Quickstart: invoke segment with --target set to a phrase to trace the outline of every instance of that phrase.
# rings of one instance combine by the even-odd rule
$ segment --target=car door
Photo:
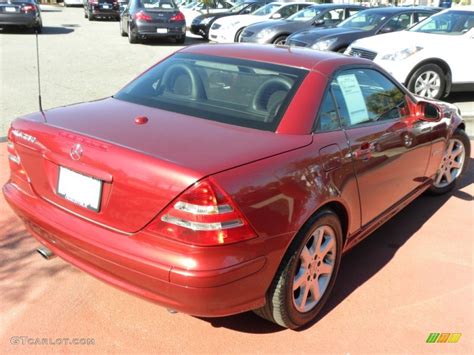
[[[410,112],[409,98],[404,90],[379,71],[372,68],[355,68],[341,71],[334,77],[331,86],[345,133],[350,146],[350,153],[357,178],[361,203],[361,224],[365,225],[406,196],[426,180],[425,174],[430,155],[431,145],[429,138],[431,127],[417,118],[415,112]]]

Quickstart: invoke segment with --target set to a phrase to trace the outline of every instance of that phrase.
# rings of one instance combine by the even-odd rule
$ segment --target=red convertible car
[[[459,111],[450,104],[416,98],[378,66],[364,59],[305,49],[241,44],[226,45],[200,45],[182,49],[145,72],[112,97],[23,116],[13,122],[7,138],[11,177],[2,190],[8,202],[42,246],[38,250],[46,259],[55,255],[106,282],[171,309],[199,316],[223,316],[250,310],[284,327],[297,328],[314,320],[327,300],[335,282],[342,255],[426,190],[438,195],[454,188],[466,170],[471,147]]]

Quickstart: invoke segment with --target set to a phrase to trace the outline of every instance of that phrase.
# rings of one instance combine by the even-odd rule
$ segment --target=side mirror
[[[272,19],[278,19],[282,18],[282,15],[279,13],[275,13],[272,17]]]
[[[417,111],[419,115],[420,115],[422,120],[431,121],[438,121],[441,119],[442,115],[440,107],[430,102],[424,101],[420,101],[417,105]]]
[[[324,24],[325,22],[325,20],[323,19],[319,19],[314,21],[313,26],[319,26]]]

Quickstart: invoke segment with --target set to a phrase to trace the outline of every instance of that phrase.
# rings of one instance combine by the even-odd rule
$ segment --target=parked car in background
[[[129,43],[136,43],[142,40],[153,38],[173,38],[176,42],[181,44],[185,42],[186,32],[186,28],[184,15],[179,10],[173,0],[131,0],[120,16],[120,32],[122,36],[128,36]]]
[[[228,11],[236,4],[230,0],[212,0],[210,4],[205,4],[201,1],[195,2],[193,6],[181,8],[180,10],[184,15],[186,19],[186,23],[188,27],[191,26],[193,20],[197,17],[203,14],[208,14],[206,13],[212,14],[224,12]]]
[[[247,15],[235,15],[226,17],[216,20],[210,29],[209,35],[209,39],[216,42],[225,43],[238,42],[240,35],[246,26],[267,20],[274,20],[283,19],[313,4],[305,2],[273,2],[260,8],[251,14]]]
[[[349,4],[318,4],[306,8],[297,12],[286,19],[270,21],[266,21],[247,26],[240,36],[240,42],[272,43],[281,45],[285,43],[288,36],[295,32],[316,27],[320,28],[327,27],[333,27],[342,21],[360,11],[366,9],[366,7]]]
[[[287,38],[287,44],[293,46],[310,47],[314,49],[332,51],[344,52],[349,45],[355,40],[375,35],[403,30],[424,19],[439,11],[440,9],[420,7],[383,7],[364,10],[349,18],[338,25],[334,28],[324,29],[314,29],[297,32]]]
[[[224,12],[204,14],[198,16],[193,19],[190,28],[190,32],[194,34],[199,35],[208,40],[209,30],[213,23],[218,19],[224,17],[235,15],[240,15],[249,14],[272,1],[266,0],[244,0],[243,2],[239,2],[233,7],[227,11]]]
[[[84,17],[91,21],[92,21],[98,18],[113,18],[118,20],[120,15],[120,6],[117,0],[84,0]]]
[[[456,188],[469,167],[470,143],[464,124],[455,105],[416,97],[378,66],[363,59],[326,52],[255,44],[209,45],[188,46],[158,63],[111,97],[22,116],[12,122],[6,147],[11,175],[2,190],[6,200],[41,246],[37,251],[46,258],[56,255],[103,281],[176,311],[203,317],[224,316],[252,310],[264,318],[288,328],[298,328],[314,322],[331,296],[343,255],[425,191],[440,195]],[[369,257],[362,263],[380,262]]]
[[[18,27],[23,27],[41,33],[43,28],[42,24],[41,11],[40,6],[33,0],[0,0],[0,26],[3,27],[7,26]]]
[[[389,72],[412,92],[420,96],[437,99],[447,95],[452,91],[474,91],[474,6],[446,10],[427,19],[408,30],[395,34],[388,34],[362,39],[355,42],[346,50],[347,54],[373,60]]]
[[[63,0],[64,5],[65,7],[76,6],[82,6],[84,2],[82,1],[84,0]]]

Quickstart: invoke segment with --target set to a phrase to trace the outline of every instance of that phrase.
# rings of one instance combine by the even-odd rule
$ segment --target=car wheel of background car
[[[176,43],[179,44],[183,44],[185,43],[185,39],[186,39],[185,35],[181,35],[183,36],[179,36],[175,38]]]
[[[267,293],[267,301],[265,306],[254,312],[260,316],[284,327],[293,329],[298,328],[314,320],[326,302],[334,285],[340,264],[342,247],[343,242],[341,225],[337,216],[331,210],[323,209],[311,218],[297,235],[288,250]]]
[[[415,94],[420,96],[434,99],[438,99],[443,96],[446,85],[446,80],[445,75],[443,71],[438,65],[434,64],[428,64],[424,65],[415,71],[408,81],[408,89]]]
[[[236,32],[236,34],[234,40],[234,42],[240,42],[240,37],[244,29],[244,27],[240,29]]]
[[[278,45],[285,45],[286,43],[287,36],[285,34],[284,36],[280,36],[276,38],[273,42],[273,44]]]
[[[459,182],[467,169],[470,155],[470,141],[465,131],[458,128],[448,142],[445,152],[433,184],[429,190],[433,194],[439,195],[451,191]]]
[[[94,16],[90,10],[88,13],[88,17],[89,21],[93,21],[94,20]]]
[[[137,34],[133,32],[129,23],[128,30],[128,37],[129,43],[133,44],[138,43],[138,38]]]

